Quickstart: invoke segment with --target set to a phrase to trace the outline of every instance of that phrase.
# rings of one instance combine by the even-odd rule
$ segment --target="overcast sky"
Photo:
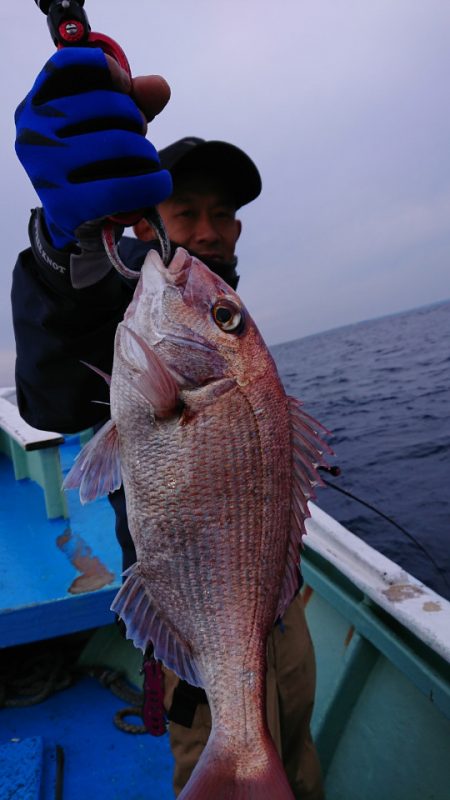
[[[245,226],[238,248],[241,277],[240,292],[269,344],[290,340],[329,328],[449,298],[450,222],[450,125],[448,77],[450,73],[450,0],[255,0],[172,0],[158,3],[151,0],[86,0],[85,6],[92,28],[116,39],[126,51],[134,74],[157,73],[164,75],[173,89],[168,109],[153,123],[148,134],[158,149],[186,134],[230,141],[246,150],[258,165],[263,179],[263,195],[239,214]],[[13,111],[54,49],[44,17],[32,0],[1,3],[2,100],[1,137],[2,168],[1,195],[0,387],[13,381],[14,344],[9,301],[11,273],[18,252],[27,246],[28,210],[39,203],[14,152]]]

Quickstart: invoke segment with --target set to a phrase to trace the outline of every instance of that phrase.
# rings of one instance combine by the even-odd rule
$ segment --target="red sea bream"
[[[324,446],[317,434],[318,426],[302,409],[298,401],[286,395],[271,356],[250,315],[235,292],[207,267],[180,248],[167,268],[154,251],[147,256],[132,303],[117,331],[111,386],[111,419],[81,454],[66,485],[79,485],[84,502],[119,486],[123,479],[130,529],[138,556],[112,606],[124,620],[129,638],[144,651],[151,640],[157,658],[188,682],[205,688],[212,713],[212,734],[180,800],[244,800],[287,800],[293,796],[265,722],[266,639],[271,628],[286,609],[299,587],[298,560],[309,498],[313,497]]]

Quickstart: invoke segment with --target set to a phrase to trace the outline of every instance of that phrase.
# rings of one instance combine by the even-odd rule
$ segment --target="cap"
[[[218,179],[227,189],[235,201],[237,209],[255,199],[260,194],[262,186],[260,174],[252,160],[239,148],[226,142],[213,140],[207,141],[201,138],[189,136],[181,139],[159,151],[159,155],[162,167],[170,171],[174,179],[183,174],[198,171]]]

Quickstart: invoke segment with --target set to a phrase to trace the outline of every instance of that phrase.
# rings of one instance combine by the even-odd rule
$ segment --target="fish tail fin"
[[[290,787],[281,761],[271,739],[267,737],[258,750],[254,759],[249,751],[233,754],[220,750],[212,733],[205,749],[188,782],[180,794],[177,800],[240,800],[294,800],[294,796]]]

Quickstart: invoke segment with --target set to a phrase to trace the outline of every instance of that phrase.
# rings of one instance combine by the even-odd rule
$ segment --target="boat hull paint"
[[[399,800],[448,800],[450,783],[450,659],[446,659],[450,627],[450,604],[359,540],[318,508],[314,506],[304,560],[306,613],[315,645],[318,677],[316,704],[313,719],[313,732],[324,772],[327,800],[378,800],[381,796]],[[412,587],[403,591],[403,600],[394,603],[385,592],[391,586]]]

